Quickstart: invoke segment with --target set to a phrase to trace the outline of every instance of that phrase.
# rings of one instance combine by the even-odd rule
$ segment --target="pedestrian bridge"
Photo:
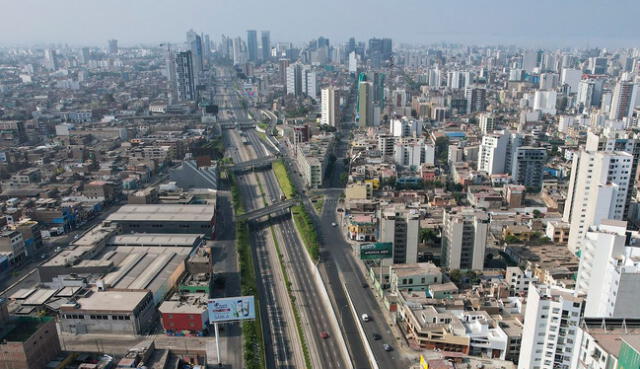
[[[240,172],[251,171],[257,169],[270,169],[272,164],[277,158],[272,155],[268,156],[243,162],[233,165],[233,172]]]
[[[244,129],[252,129],[256,127],[255,122],[251,121],[245,121],[241,122],[235,121],[219,121],[220,127],[223,129],[233,129],[237,128]]]
[[[268,215],[288,209],[297,203],[299,201],[296,199],[287,200],[276,202],[266,207],[247,212],[241,215],[236,216],[236,220],[249,220],[247,221],[255,220]]]

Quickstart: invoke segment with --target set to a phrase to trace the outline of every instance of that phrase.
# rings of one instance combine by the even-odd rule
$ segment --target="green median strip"
[[[240,271],[241,294],[244,296],[251,295],[255,296],[256,304],[256,311],[259,311],[260,304],[259,297],[257,294],[256,277],[254,262],[250,244],[250,233],[248,225],[245,221],[237,221],[235,224],[236,238],[236,249],[238,254]],[[250,369],[265,369],[266,363],[264,344],[264,340],[260,318],[260,314],[256,314],[256,320],[242,322],[243,353],[244,363],[244,367]],[[234,174],[230,173],[229,177],[231,185],[232,198],[235,214],[241,214],[244,212],[244,207],[241,201],[236,179]]]
[[[272,163],[272,167],[277,179],[281,189],[286,197],[289,199],[295,197],[295,190],[293,186],[289,176],[286,168],[282,160],[277,160]]]

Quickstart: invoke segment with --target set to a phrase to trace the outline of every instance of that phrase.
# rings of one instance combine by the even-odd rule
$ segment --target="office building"
[[[478,118],[479,120],[479,127],[484,136],[485,135],[492,133],[496,128],[496,119],[494,115],[490,113],[481,113]]]
[[[86,64],[89,62],[90,58],[90,50],[88,47],[84,47],[81,49],[80,58],[80,63],[82,64]]]
[[[544,168],[547,161],[547,153],[546,148],[525,146],[521,146],[516,148],[513,155],[511,172],[513,182],[517,184],[523,185],[528,188],[536,191],[541,190],[544,173]]]
[[[369,40],[367,51],[367,56],[370,62],[373,67],[378,67],[382,66],[386,62],[391,61],[392,53],[392,40],[388,38],[379,39],[377,38],[373,38]]]
[[[576,338],[576,330],[581,318],[583,299],[574,295],[574,291],[567,289],[545,285],[531,285],[528,292],[522,340],[518,364],[518,369],[570,369],[573,356],[573,351]]]
[[[189,49],[191,52],[193,74],[194,76],[194,83],[197,84],[198,78],[200,74],[203,70],[203,49],[202,40],[201,36],[192,30],[187,32],[187,42]]]
[[[271,48],[270,35],[270,31],[261,31],[261,43],[262,57],[262,61],[266,61],[270,60],[271,56]]]
[[[465,97],[467,101],[466,112],[468,114],[484,111],[486,108],[486,89],[482,88],[474,87],[469,87],[465,89]]]
[[[582,243],[580,263],[577,278],[576,290],[586,295],[584,316],[591,317],[640,318],[640,295],[636,289],[640,284],[640,239],[637,233],[627,235],[627,223],[623,221],[604,219],[599,225],[591,227],[587,233]]]
[[[359,126],[362,127],[374,126],[373,98],[373,83],[365,81],[360,81],[358,87],[358,100],[359,108],[358,110]]]
[[[489,220],[486,212],[469,207],[459,207],[444,212],[443,217],[442,248],[441,266],[451,269],[482,270],[484,265],[486,243]]]
[[[587,109],[593,106],[598,107],[600,106],[602,100],[603,86],[604,80],[600,79],[590,78],[591,79],[581,80],[579,83],[577,95],[577,103],[585,109]]]
[[[389,131],[392,136],[397,137],[419,137],[422,135],[423,125],[422,121],[414,119],[410,119],[406,117],[396,118],[390,120],[389,127]]]
[[[542,90],[554,90],[558,85],[559,81],[559,77],[557,73],[541,73],[539,79],[539,89]]]
[[[178,52],[175,57],[175,69],[176,77],[177,97],[178,101],[193,101],[196,99],[195,82],[195,77],[193,69],[192,56],[192,51],[185,51],[183,52]]]
[[[112,39],[108,41],[108,53],[113,55],[118,54],[118,40],[114,39]]]
[[[621,120],[624,118],[631,119],[633,115],[639,92],[639,84],[629,81],[620,81],[616,84],[611,103],[611,107],[609,115],[609,119],[614,120]]]
[[[321,89],[321,124],[330,126],[335,127],[339,127],[339,102],[338,95],[334,87],[329,87]]]
[[[571,251],[578,252],[581,248],[582,241],[589,227],[600,224],[601,220],[605,219],[622,220],[624,216],[625,205],[629,194],[629,181],[633,181],[633,176],[630,172],[633,162],[633,156],[627,152],[614,151],[610,152],[582,150],[574,155],[568,192],[564,213],[563,220],[570,223],[570,229],[568,246]]]
[[[232,41],[233,61],[234,65],[241,65],[247,63],[247,58],[246,45],[239,36]]]
[[[402,207],[387,207],[380,211],[379,217],[380,221],[380,233],[378,238],[380,242],[393,242],[393,264],[408,264],[417,263],[420,215],[413,210]]]
[[[348,60],[348,69],[349,73],[357,73],[358,65],[358,59],[357,54],[353,51],[349,53]]]
[[[247,45],[248,57],[248,61],[253,62],[257,62],[258,58],[258,50],[257,31],[255,30],[248,30],[247,33]]]
[[[511,173],[513,157],[516,149],[522,144],[522,138],[519,134],[506,131],[502,131],[484,135],[478,152],[478,170],[486,172],[490,175],[495,174]]]
[[[418,168],[423,164],[435,165],[435,149],[433,145],[425,144],[423,139],[404,139],[399,139],[395,141],[393,150],[394,160],[397,165],[408,167]]]

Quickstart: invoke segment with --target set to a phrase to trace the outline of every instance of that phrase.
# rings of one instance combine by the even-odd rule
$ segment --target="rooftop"
[[[182,205],[174,204],[145,204],[135,205],[131,204],[122,206],[119,210],[109,216],[107,220],[116,222],[129,221],[172,221],[176,222],[185,221],[196,221],[209,222],[213,218],[215,211],[215,206],[209,205]]]
[[[10,342],[24,342],[36,332],[44,324],[54,319],[50,317],[43,317],[39,318],[31,317],[20,317],[10,320],[7,326],[8,330],[0,330],[0,339]]]
[[[88,296],[78,300],[79,309],[89,311],[131,311],[138,306],[149,292],[145,290],[110,290],[106,291],[96,291]]]

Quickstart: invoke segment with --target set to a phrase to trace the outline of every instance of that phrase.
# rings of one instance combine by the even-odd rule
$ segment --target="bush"
[[[295,196],[295,190],[292,184],[290,179],[286,168],[282,160],[277,160],[272,163],[272,167],[277,179],[281,189],[286,197],[290,199]]]

